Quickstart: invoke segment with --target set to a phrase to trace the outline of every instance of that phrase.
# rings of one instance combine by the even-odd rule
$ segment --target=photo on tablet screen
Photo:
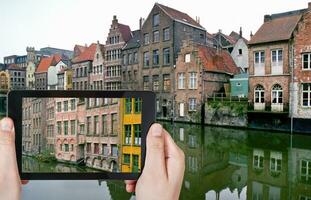
[[[43,97],[38,98],[28,97],[23,99],[22,110],[22,173],[97,173],[104,172],[136,173],[141,172],[141,134],[142,98],[83,98],[51,98]]]

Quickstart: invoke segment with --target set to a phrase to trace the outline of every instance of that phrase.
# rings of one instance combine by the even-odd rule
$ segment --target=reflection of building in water
[[[177,125],[173,128],[166,124],[163,126],[169,130],[175,129],[173,130],[172,135],[178,146],[182,148],[186,156],[186,171],[180,199],[203,199],[207,197],[204,195],[212,195],[212,199],[220,198],[223,194],[227,192],[238,197],[247,184],[247,167],[246,134],[241,131],[231,132],[233,130],[205,128],[203,129],[199,126],[181,125]]]
[[[78,98],[56,98],[55,101],[55,127],[56,125],[55,132],[55,137],[56,141],[55,146],[55,153],[57,160],[74,162],[75,163],[83,160],[83,154],[80,149],[78,145],[78,134],[77,132],[78,116],[84,116],[84,112],[79,112],[78,107]]]
[[[248,163],[249,166],[248,171],[248,182],[247,195],[248,199],[288,199],[288,152],[287,150],[289,142],[287,135],[266,135],[257,133],[257,135],[249,135],[248,146],[249,144]]]
[[[293,136],[293,148],[289,149],[289,163],[292,163],[289,169],[289,175],[291,175],[289,178],[292,186],[291,195],[291,199],[307,200],[311,199],[311,145],[310,136]]]
[[[141,98],[125,98],[121,100],[120,107],[120,118],[121,134],[120,147],[121,151],[120,162],[120,167],[122,172],[140,172],[141,168],[141,120],[142,102]]]
[[[120,128],[119,123],[119,99],[115,98],[114,99],[110,98],[91,98],[86,100],[86,110],[85,115],[86,119],[85,123],[86,129],[86,145],[84,150],[85,154],[84,158],[87,166],[91,167],[105,170],[110,171],[119,171],[118,166],[118,149]]]

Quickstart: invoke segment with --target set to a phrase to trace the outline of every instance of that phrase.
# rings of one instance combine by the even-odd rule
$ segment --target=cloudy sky
[[[3,57],[9,55],[26,55],[26,46],[33,46],[37,49],[47,46],[68,49],[72,50],[75,44],[89,44],[98,40],[104,44],[113,14],[118,16],[119,22],[130,25],[132,30],[138,29],[139,23],[139,18],[142,17],[146,18],[156,1],[150,0],[116,0],[112,1],[104,0],[0,0],[0,6],[1,10],[0,15],[0,62],[3,62]],[[196,15],[200,17],[202,25],[211,33],[216,32],[220,29],[228,35],[232,30],[238,31],[241,25],[243,28],[243,35],[248,39],[251,30],[255,33],[263,21],[263,16],[266,14],[276,13],[299,9],[306,8],[309,0],[217,0],[163,0],[158,2],[187,13],[195,19]]]

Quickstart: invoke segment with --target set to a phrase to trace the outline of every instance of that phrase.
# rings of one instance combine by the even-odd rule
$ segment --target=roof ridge
[[[287,12],[275,13],[270,15],[272,20],[275,19],[276,19],[284,17],[289,17],[295,15],[300,15],[307,11],[309,9],[297,9],[299,10],[285,11]]]

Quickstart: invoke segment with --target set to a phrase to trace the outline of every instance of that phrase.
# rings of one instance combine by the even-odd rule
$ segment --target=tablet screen
[[[22,97],[22,173],[91,173],[110,172],[133,173],[141,171],[141,134],[142,98],[72,98]]]

